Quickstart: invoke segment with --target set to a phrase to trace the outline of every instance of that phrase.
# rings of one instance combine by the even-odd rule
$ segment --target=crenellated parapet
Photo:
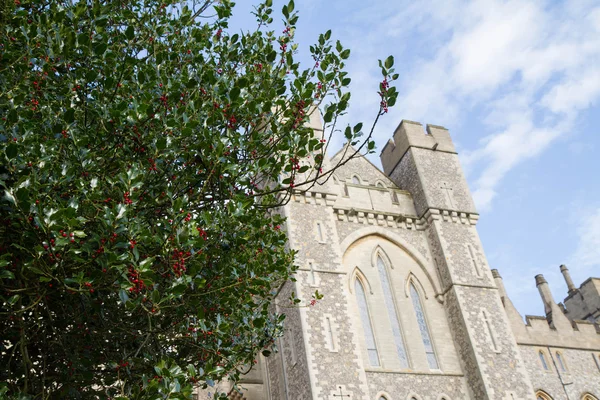
[[[414,121],[402,120],[393,135],[393,139],[388,140],[381,153],[381,160],[383,167],[385,173],[389,175],[397,165],[410,147],[414,147],[456,154],[456,151],[447,128],[435,125],[426,125],[427,135],[423,128],[422,124]]]
[[[494,275],[502,296],[505,309],[512,327],[518,345],[528,345],[532,346],[565,348],[600,351],[600,326],[590,321],[578,320],[570,321],[564,313],[564,309],[555,302],[546,279],[540,274],[534,278],[545,309],[546,316],[536,316],[526,315],[525,323],[512,304],[505,291],[497,270]],[[566,268],[563,264],[560,271],[568,277],[567,282],[571,293],[574,287]]]

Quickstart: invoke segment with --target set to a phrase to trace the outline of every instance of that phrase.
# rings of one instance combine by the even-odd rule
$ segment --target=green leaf
[[[6,147],[5,152],[7,158],[12,159],[16,157],[18,153],[18,147],[16,144],[12,143]]]
[[[124,289],[120,289],[122,290],[119,290],[119,297],[122,303],[125,304],[129,299],[129,297],[127,293]]]
[[[230,100],[233,102],[239,98],[240,92],[240,88],[238,87],[234,87],[230,92]]]
[[[353,129],[353,132],[356,133],[358,133],[362,128],[363,124],[362,122],[357,124],[356,124]]]
[[[162,137],[158,139],[156,143],[156,148],[159,150],[163,150],[165,149],[167,144],[167,139],[164,137]]]
[[[13,279],[15,278],[14,273],[8,270],[4,269],[0,271],[0,279]]]
[[[129,25],[127,29],[126,28],[125,34],[127,38],[127,39],[131,40],[133,39],[135,34],[133,26]]]
[[[73,108],[69,108],[64,114],[64,118],[65,122],[70,123],[71,123],[74,121],[74,117],[75,111]]]
[[[21,296],[18,294],[17,294],[7,299],[7,303],[11,305],[13,305],[19,300]]]
[[[101,56],[106,52],[107,48],[108,47],[106,43],[100,43],[94,47],[94,52],[97,56]]]
[[[387,59],[386,59],[384,64],[386,69],[390,69],[393,66],[394,62],[394,57],[390,55]]]
[[[346,49],[344,50],[340,53],[340,57],[343,59],[345,59],[349,58],[350,54],[350,49]]]

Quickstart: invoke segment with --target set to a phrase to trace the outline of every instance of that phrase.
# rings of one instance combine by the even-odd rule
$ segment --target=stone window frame
[[[410,356],[410,352],[407,345],[407,339],[405,329],[402,323],[398,302],[392,281],[394,266],[387,254],[381,246],[377,245],[372,252],[371,263],[372,268],[378,268],[378,258],[381,258],[386,269],[388,281],[389,281],[391,291],[391,295],[397,320],[399,324],[401,338],[404,349],[406,360],[409,367],[400,369],[404,370],[413,370],[413,363]],[[387,310],[387,305],[384,297],[384,305]],[[379,279],[381,286],[382,284],[381,279]],[[390,327],[392,323],[390,320]],[[389,318],[389,313],[387,313]]]
[[[390,193],[392,204],[399,204],[398,193],[396,190],[392,189],[391,189]]]
[[[382,398],[385,400],[392,400],[392,398],[387,392],[383,391],[380,391],[376,394],[375,399],[377,400],[381,400]]]
[[[569,373],[569,369],[566,363],[564,355],[564,352],[560,350],[556,350],[555,353],[557,363],[561,370],[560,372],[565,373]]]
[[[380,353],[381,345],[375,324],[374,323],[372,310],[374,307],[372,296],[374,294],[370,283],[367,278],[357,265],[351,275],[350,284],[351,289],[350,291],[353,295],[357,313],[356,314],[359,319],[359,324],[362,328],[361,346],[364,360],[368,368],[383,369],[384,367],[382,358]],[[366,345],[365,328],[362,320],[360,316],[360,311],[357,300],[357,294],[354,288],[356,280],[362,285],[365,296],[369,320],[374,339],[375,349],[377,351],[378,365],[372,365]]]
[[[338,326],[333,315],[329,313],[322,314],[322,327],[325,339],[326,346],[324,347],[330,352],[334,353],[338,353],[340,348],[339,338],[338,331]],[[332,329],[331,330],[331,340],[329,337],[328,332],[328,328]],[[329,327],[327,326],[329,322]]]
[[[466,246],[468,255],[471,261],[472,266],[476,275],[478,279],[483,279],[484,277],[483,271],[482,268],[482,263],[480,263],[479,258],[479,252],[477,247],[470,243],[467,243]]]
[[[363,185],[363,182],[359,175],[355,174],[353,174],[350,179],[350,182],[355,185]]]
[[[581,396],[581,400],[598,400],[598,398],[592,394],[588,392],[586,392]]]
[[[313,259],[310,259],[306,260],[306,271],[308,276],[307,279],[310,288],[316,288],[320,287],[320,278],[319,274],[320,270],[318,269],[314,260]],[[313,278],[314,276],[314,280],[313,282]]]
[[[545,373],[553,373],[552,368],[549,362],[549,358],[544,349],[538,348],[537,351],[537,356],[538,362]]]
[[[422,397],[414,392],[410,392],[406,398],[406,400],[422,400]]]
[[[595,353],[592,353],[592,357],[597,367],[598,371],[600,371],[600,354],[596,355]]]
[[[314,222],[314,232],[316,240],[319,244],[326,244],[327,242],[327,233],[326,231],[324,222],[320,220],[318,220]]]
[[[487,333],[488,340],[490,341],[491,349],[496,353],[501,353],[501,348],[492,318],[490,318],[489,314],[486,309],[481,309],[480,315]]]
[[[443,393],[439,395],[438,396],[436,400],[451,400],[451,397],[447,395],[444,393]]]
[[[438,368],[429,368],[433,371],[442,371],[442,367],[439,356],[439,352],[434,337],[426,305],[424,300],[428,300],[429,298],[425,289],[417,277],[411,272],[408,273],[405,284],[405,293],[406,297],[412,299],[410,295],[410,287],[413,286],[419,297],[419,301],[425,322],[432,348],[434,357]],[[413,305],[413,312],[416,319],[416,311]],[[419,334],[423,340],[423,338],[420,329],[416,326],[419,330]],[[426,358],[427,356],[427,350],[426,352]]]
[[[378,179],[375,184],[375,187],[381,189],[387,189],[387,187],[383,181]]]
[[[549,394],[544,391],[540,389],[536,391],[535,396],[536,400],[540,400],[538,399],[545,400],[553,400],[553,399]]]

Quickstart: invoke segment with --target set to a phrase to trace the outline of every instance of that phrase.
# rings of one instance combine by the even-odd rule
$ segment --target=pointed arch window
[[[355,291],[361,320],[363,327],[369,361],[371,366],[380,366],[379,358],[375,340],[373,328],[371,323],[369,310],[363,285],[357,278],[355,281]]]
[[[588,393],[587,393],[582,396],[582,400],[599,400],[596,397]]]
[[[548,364],[545,356],[544,352],[540,350],[538,354],[540,359],[540,361],[542,365],[544,370],[549,370]]]
[[[392,203],[394,204],[398,204],[399,202],[398,198],[397,193],[396,191],[392,191],[391,193]]]
[[[536,400],[552,400],[552,398],[546,393],[541,390],[536,392]]]
[[[425,349],[427,359],[430,369],[439,369],[439,367],[433,347],[433,345],[429,331],[420,296],[413,283],[411,281],[410,288],[410,297],[411,297],[419,328]]]
[[[377,266],[382,286],[386,306],[390,320],[393,335],[397,353],[402,368],[409,368],[409,364],[405,348],[400,322],[392,293],[392,289],[389,277],[385,263],[380,254],[377,257]]]
[[[561,352],[557,352],[556,355],[557,360],[560,367],[563,372],[565,372],[567,371],[565,363]]]
[[[360,185],[361,183],[360,178],[359,180],[358,176],[354,175],[352,177],[352,183],[355,184]]]

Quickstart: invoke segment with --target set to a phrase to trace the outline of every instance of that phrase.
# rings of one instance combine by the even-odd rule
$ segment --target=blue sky
[[[393,54],[400,78],[396,85],[400,93],[397,104],[377,127],[374,137],[380,150],[401,120],[406,119],[445,126],[450,130],[481,216],[478,228],[491,268],[499,269],[512,300],[522,314],[543,315],[543,307],[534,283],[534,274],[543,273],[549,282],[557,303],[566,296],[566,287],[558,269],[561,263],[567,264],[577,285],[590,276],[600,276],[600,135],[600,3],[592,1],[483,0],[479,1],[443,0],[414,1],[296,0],[300,16],[296,37],[303,55],[321,32],[332,29],[334,37],[353,50],[347,66],[350,76],[352,97],[348,123],[372,121],[378,103],[377,84],[380,79],[377,61]],[[248,17],[252,2],[240,0],[235,13],[236,26],[252,26]],[[276,10],[285,3],[274,0]],[[371,160],[380,165],[377,155]]]

